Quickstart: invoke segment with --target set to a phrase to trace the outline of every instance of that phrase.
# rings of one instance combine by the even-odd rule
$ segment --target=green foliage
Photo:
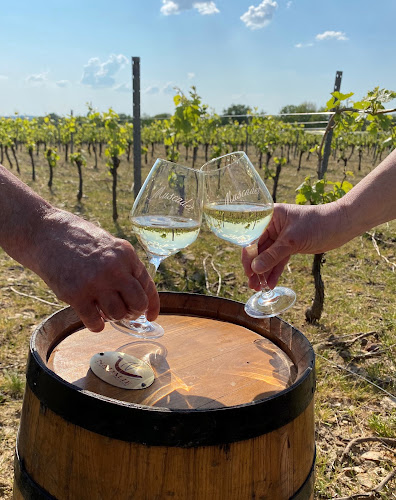
[[[273,157],[273,160],[276,166],[277,165],[282,166],[286,164],[287,162],[287,158],[283,157],[275,157],[277,156]]]
[[[201,100],[196,91],[196,87],[192,87],[189,93],[191,98],[186,97],[180,90],[174,98],[174,102],[176,107],[173,117],[173,123],[176,133],[188,133],[192,131],[196,125],[200,116],[201,116],[205,109],[201,107]]]
[[[178,162],[179,154],[176,148],[177,143],[180,139],[186,144],[192,144],[194,134],[198,132],[198,125],[199,119],[206,111],[206,106],[201,104],[201,99],[197,93],[194,85],[190,90],[188,98],[179,88],[177,94],[174,98],[174,102],[176,107],[174,114],[170,120],[165,120],[163,125],[167,127],[164,137],[164,144],[168,147],[167,154],[167,158],[171,161]]]
[[[58,154],[57,153],[57,149],[55,148],[47,148],[47,150],[45,152],[45,156],[50,167],[54,168],[57,164],[57,162],[60,158]]]
[[[297,204],[305,204],[308,202],[314,205],[323,204],[335,201],[345,195],[354,186],[349,182],[345,180],[341,182],[335,182],[329,181],[325,178],[316,181],[312,183],[310,176],[307,176],[304,181],[296,190],[297,194],[295,200]],[[352,172],[346,172],[346,175],[354,176]]]
[[[304,102],[298,105],[288,105],[281,108],[280,113],[282,115],[280,119],[284,122],[291,123],[302,123],[306,124],[306,128],[309,129],[309,122],[324,121],[328,119],[327,115],[322,115],[310,114],[312,113],[316,113],[324,109],[318,109],[314,103],[308,102]],[[289,115],[295,114],[298,113],[304,113],[304,114],[292,116],[286,116]],[[316,125],[312,124],[311,127]]]
[[[382,131],[392,131],[392,140],[395,140],[393,119],[389,116],[390,110],[385,109],[384,104],[396,98],[396,92],[376,87],[359,101],[349,101],[354,94],[353,92],[345,94],[338,91],[333,92],[331,98],[326,105],[326,111],[335,111],[329,121],[320,145],[314,148],[318,156],[318,176],[322,177],[324,173],[322,165],[323,152],[326,138],[332,129],[336,136],[345,133],[351,134],[361,131],[365,131],[376,137]]]
[[[81,150],[79,150],[79,151],[70,155],[70,160],[78,165],[82,166],[86,166],[87,162],[86,158]]]
[[[57,126],[59,138],[63,145],[67,145],[69,144],[73,135],[76,131],[76,118],[72,116],[66,117],[59,120]]]
[[[326,109],[336,111],[335,121],[336,127],[349,128],[350,131],[364,129],[372,134],[376,134],[381,130],[388,130],[392,125],[392,118],[386,114],[384,104],[396,98],[396,92],[376,87],[359,101],[351,101],[351,106],[345,106],[345,101],[347,101],[355,94],[352,92],[345,94],[338,92],[332,92],[332,98],[326,103]]]
[[[263,117],[258,115],[252,115],[252,119],[251,124],[252,128],[251,135],[251,140],[258,150],[272,155],[276,147],[280,143],[282,132],[292,125],[283,123],[278,119],[271,116],[267,116]]]
[[[113,158],[117,158],[124,154],[126,150],[128,142],[128,137],[127,128],[123,125],[120,124],[119,115],[110,108],[107,112],[104,112],[102,118],[104,125],[106,136],[107,148],[106,146],[105,154],[109,161],[107,162],[108,166],[113,167]]]
[[[338,109],[341,108],[341,103],[342,103],[347,100],[355,94],[353,92],[347,93],[349,94],[344,94],[338,91],[334,91],[336,92],[331,93],[332,97],[326,104],[326,111],[334,110],[338,108]]]
[[[225,124],[229,121],[233,122],[236,121],[240,124],[249,122],[249,116],[245,116],[250,114],[252,110],[249,106],[241,104],[233,104],[227,108],[223,110],[223,114],[227,116],[231,116],[231,118],[223,118],[221,123]]]
[[[27,151],[30,153],[32,153],[36,148],[36,143],[31,140],[25,143]]]
[[[53,121],[49,116],[46,116],[43,121],[40,128],[41,129],[40,140],[41,140],[46,143],[55,144],[58,138],[58,133],[56,125]]]

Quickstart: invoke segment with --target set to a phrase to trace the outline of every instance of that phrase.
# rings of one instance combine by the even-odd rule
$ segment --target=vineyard
[[[140,179],[144,180],[155,159],[161,157],[197,168],[210,159],[235,150],[246,150],[277,203],[325,203],[340,197],[375,167],[396,145],[396,129],[391,110],[386,110],[385,104],[396,97],[393,93],[376,88],[362,100],[351,103],[352,94],[333,93],[323,114],[329,124],[320,132],[311,131],[296,117],[296,122],[253,112],[243,120],[222,118],[210,113],[193,88],[188,96],[180,92],[175,98],[175,112],[171,117],[153,121],[141,128],[141,166],[133,163],[133,124],[121,119],[112,109],[100,114],[89,107],[86,116],[26,118],[0,118],[0,162],[51,203],[99,224],[113,234],[131,241],[144,262],[144,253],[131,233],[128,217]],[[321,267],[326,297],[316,318],[305,314],[315,296],[312,268],[314,255],[293,256],[280,283],[297,291],[297,304],[282,316],[307,336],[317,354],[316,433],[317,449],[315,499],[395,498],[396,390],[396,317],[394,299],[396,292],[396,220],[370,231],[341,248],[328,253]],[[31,330],[49,314],[64,306],[37,276],[14,261],[0,249],[0,303],[3,313],[0,317],[0,437],[2,444],[0,459],[0,498],[11,498],[13,455],[22,402],[25,364]],[[160,265],[156,278],[158,289],[214,295],[244,301],[250,296],[237,248],[216,238],[203,226],[197,241],[187,249],[167,259]],[[325,151],[330,136],[331,148]]]
[[[345,177],[348,164],[353,155],[358,156],[358,170],[360,171],[364,154],[371,155],[373,164],[379,163],[382,157],[394,148],[396,141],[395,123],[390,113],[395,110],[385,110],[384,103],[394,100],[396,93],[377,88],[368,93],[366,97],[350,106],[343,106],[354,95],[334,92],[323,114],[318,113],[320,118],[329,118],[326,129],[319,134],[303,127],[310,122],[299,122],[297,115],[294,123],[288,118],[268,116],[253,112],[242,119],[230,119],[224,124],[224,118],[208,112],[208,107],[202,103],[193,86],[189,97],[180,92],[174,97],[175,113],[168,119],[156,120],[140,129],[141,153],[147,165],[149,156],[153,159],[155,146],[160,144],[164,145],[167,159],[175,162],[192,160],[192,168],[197,167],[198,149],[204,149],[204,161],[237,150],[244,150],[248,153],[254,152],[258,157],[257,168],[264,171],[265,179],[274,179],[273,197],[275,201],[282,165],[290,163],[291,157],[298,158],[298,170],[300,170],[304,154],[316,153],[318,160],[317,176],[322,179],[325,173],[324,156],[329,154],[325,150],[325,141],[331,132],[331,145],[333,157],[343,166]],[[87,161],[82,150],[93,156],[95,169],[103,150],[107,158],[107,164],[115,182],[120,159],[124,154],[130,163],[133,144],[133,124],[129,121],[121,123],[117,114],[111,109],[102,113],[97,112],[89,106],[87,116],[50,117],[27,119],[17,116],[13,118],[0,118],[0,163],[6,163],[19,174],[20,170],[17,150],[24,150],[29,154],[31,166],[31,180],[35,180],[35,159],[42,150],[48,163],[48,187],[52,188],[53,172],[62,153],[66,162],[70,161],[76,165],[79,177],[78,200],[82,198],[83,178],[83,168]],[[135,176],[141,178],[135,167]],[[135,194],[141,186],[135,187]],[[115,211],[112,218],[117,219]]]

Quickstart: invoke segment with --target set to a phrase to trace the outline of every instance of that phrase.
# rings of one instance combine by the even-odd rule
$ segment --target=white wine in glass
[[[150,264],[149,271],[153,278],[161,261],[193,243],[199,234],[202,218],[202,173],[198,170],[194,169],[162,159],[157,159],[140,190],[131,210],[130,217],[133,231],[146,252]],[[144,314],[135,320],[124,319],[112,322],[113,326],[120,331],[139,338],[152,339],[160,337],[165,333],[163,329],[157,322],[149,322]]]
[[[204,189],[204,215],[206,222],[213,233],[224,240],[242,247],[247,247],[256,244],[272,218],[274,204],[271,196],[264,182],[245,153],[241,152],[235,152],[213,159],[202,166]],[[272,290],[268,287],[264,274],[258,276],[261,286],[261,291],[253,295],[245,305],[245,310],[248,315],[258,318],[270,317],[281,313],[293,305],[296,299],[294,291],[284,287],[277,287]]]

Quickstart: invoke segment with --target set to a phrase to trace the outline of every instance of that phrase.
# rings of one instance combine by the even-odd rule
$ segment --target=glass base
[[[294,291],[288,288],[282,287],[277,287],[269,292],[259,292],[253,295],[245,304],[245,311],[249,316],[257,318],[266,318],[275,316],[290,308],[296,302],[296,295]]]
[[[116,321],[112,321],[111,324],[114,328],[122,332],[127,334],[138,338],[149,339],[153,339],[158,338],[164,335],[164,330],[161,325],[155,322],[149,322],[144,315],[143,315],[134,320],[130,320],[124,319]]]

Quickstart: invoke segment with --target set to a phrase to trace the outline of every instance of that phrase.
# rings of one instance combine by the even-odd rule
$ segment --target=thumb
[[[251,268],[257,274],[261,274],[270,271],[282,261],[289,258],[291,254],[290,249],[275,241],[272,245],[263,251],[252,261]]]

